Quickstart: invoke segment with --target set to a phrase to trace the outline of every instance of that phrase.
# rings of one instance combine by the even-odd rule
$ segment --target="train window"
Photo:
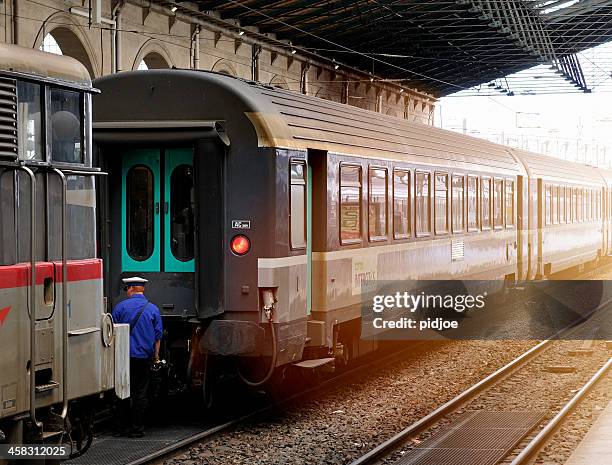
[[[359,242],[361,238],[361,167],[346,165],[340,165],[340,238],[341,244],[347,244]]]
[[[571,223],[572,221],[572,207],[571,209],[572,203],[572,197],[571,191],[573,190],[569,187],[565,187],[565,199],[566,215],[565,219],[566,223]]]
[[[18,82],[17,87],[18,109],[18,136],[19,158],[25,160],[37,160],[44,161],[43,140],[42,134],[43,128],[41,121],[41,86],[37,84],[25,82]]]
[[[11,170],[0,171],[0,212],[2,220],[0,223],[0,265],[11,265],[16,263],[15,213],[15,193],[14,172]]]
[[[566,222],[565,215],[565,187],[561,186],[558,187],[559,197],[559,224],[564,223]]]
[[[410,172],[402,170],[394,170],[393,175],[394,179],[393,184],[393,218],[394,238],[397,239],[407,238],[410,234]]]
[[[478,222],[479,215],[478,212],[478,186],[479,188],[478,178],[473,176],[468,176],[468,200],[467,204],[468,220],[468,230],[472,231],[477,230],[479,225]]]
[[[574,187],[573,189],[572,187],[572,209],[573,213],[572,217],[574,223],[579,221],[579,206],[578,193],[578,189]]]
[[[291,249],[302,249],[306,247],[306,174],[305,163],[301,161],[292,161],[290,168],[290,225]]]
[[[195,243],[194,228],[194,196],[193,169],[190,165],[184,164],[175,167],[170,177],[170,231],[171,239],[170,243],[172,253],[177,260],[182,261],[188,261],[194,259],[194,247]]]
[[[584,220],[584,206],[583,197],[584,197],[583,193],[583,189],[578,189],[578,209],[577,207],[578,213],[578,221],[581,222]]]
[[[448,203],[448,174],[435,173],[435,199],[434,206],[435,228],[435,234],[444,234],[448,233],[448,213],[447,209]]]
[[[481,225],[482,229],[490,229],[491,225],[491,207],[490,203],[491,185],[491,179],[483,177],[481,185]]]
[[[431,214],[430,209],[431,201],[430,196],[431,174],[426,172],[417,172],[415,176],[415,227],[417,236],[425,236],[431,233]]]
[[[53,161],[72,163],[83,163],[83,131],[82,127],[83,117],[83,106],[81,93],[59,89],[51,89],[50,94],[50,122],[51,156]]]
[[[552,199],[551,216],[552,224],[558,224],[558,208],[559,204],[558,199],[558,190],[559,192],[558,186],[552,186]]]
[[[136,261],[143,261],[147,259],[152,255],[154,248],[154,180],[153,173],[148,167],[141,165],[136,165],[129,170],[126,176],[127,203],[126,208],[126,224],[127,228],[126,247],[129,255]]]
[[[550,185],[545,185],[545,224],[548,225],[552,224],[552,186]]]
[[[503,213],[504,197],[504,191],[503,180],[499,179],[494,179],[493,186],[494,184],[493,209],[493,220],[494,228],[502,228],[504,225],[504,217]]]
[[[452,230],[454,233],[459,232],[463,232],[465,228],[464,199],[465,201],[465,187],[464,189],[465,177],[454,175],[452,178],[452,202],[451,206],[452,210]]]
[[[369,168],[368,207],[369,240],[385,240],[387,236],[387,170],[382,168]]]
[[[510,227],[514,225],[514,215],[515,217],[514,208],[514,181],[507,179],[506,182],[505,205],[505,210],[506,222],[505,220],[506,227]]]

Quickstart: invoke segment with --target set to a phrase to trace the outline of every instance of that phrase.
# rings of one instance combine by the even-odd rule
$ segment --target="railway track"
[[[481,428],[481,437],[473,437],[489,447],[495,448],[485,435],[495,430],[511,433],[511,427],[506,426],[517,421],[517,417],[527,417],[526,412],[512,412],[519,415],[502,415],[509,412],[491,412],[496,421],[506,422],[490,428],[483,427],[476,417],[487,417],[478,411],[470,411],[468,404],[487,393],[493,386],[498,386],[554,347],[565,342],[558,339],[571,337],[589,321],[579,326],[562,330],[552,338],[541,342],[498,370],[472,386],[357,459],[349,465],[368,465],[381,464],[414,465],[418,463],[435,463],[424,460],[427,454],[437,455],[434,449],[441,451],[443,442],[447,447],[449,443],[458,444],[465,440],[465,435],[462,431]],[[564,403],[554,416],[546,421],[546,414],[532,415],[532,426],[518,428],[522,433],[503,450],[498,450],[496,458],[494,453],[477,455],[479,451],[478,446],[473,448],[474,458],[468,462],[474,464],[491,464],[502,463],[512,465],[527,465],[533,460],[576,407],[608,372],[612,366],[612,357],[608,357],[604,362],[598,365],[593,375],[577,389],[572,397]],[[447,450],[448,458],[436,463],[468,463],[461,461],[460,446],[455,449],[451,445]],[[612,308],[612,301],[607,301],[591,313],[605,309],[609,312]],[[414,448],[414,439],[425,436],[424,440],[415,442],[418,446]],[[567,367],[557,366],[552,368],[562,370]],[[440,461],[440,454],[435,458]],[[455,420],[450,419],[454,414]]]

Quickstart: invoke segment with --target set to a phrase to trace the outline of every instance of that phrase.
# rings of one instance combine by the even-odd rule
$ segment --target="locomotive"
[[[91,97],[94,92],[87,70],[76,60],[12,45],[0,44],[0,354],[0,444],[67,444],[72,456],[83,453],[91,442],[91,416],[97,399],[106,392],[114,390],[121,399],[129,396],[129,371],[126,364],[129,357],[129,334],[127,325],[115,325],[105,312],[102,263],[97,254],[96,187],[101,171],[92,167],[91,144]]]
[[[608,254],[612,245],[610,222],[612,176],[596,168],[519,150],[432,127],[213,72],[174,69],[126,72],[98,79],[93,84],[102,91],[94,97],[94,163],[109,174],[100,191],[103,256],[109,306],[120,300],[121,278],[136,271],[150,281],[148,296],[160,306],[167,331],[164,343],[166,356],[192,386],[207,393],[220,365],[234,369],[248,385],[257,386],[267,382],[278,370],[291,365],[310,369],[335,363],[343,365],[375,348],[376,341],[360,340],[360,324],[364,282],[375,280],[491,280],[502,284],[542,278],[562,270],[591,263]]]

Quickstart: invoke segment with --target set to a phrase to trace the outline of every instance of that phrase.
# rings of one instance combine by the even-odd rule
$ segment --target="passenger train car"
[[[96,184],[101,170],[92,167],[91,150],[91,98],[93,91],[87,70],[75,60],[11,45],[0,44],[0,355],[0,442],[13,445],[27,443],[70,444],[72,455],[82,453],[91,441],[89,411],[101,394],[114,388],[121,398],[129,396],[129,375],[126,369],[129,333],[126,326],[117,327],[105,312],[102,263],[98,256],[96,244]]]
[[[437,279],[485,279],[505,283],[545,277],[560,270],[596,261],[610,251],[610,177],[593,168],[513,149],[466,136],[212,72],[184,70],[155,70],[121,73],[94,81],[101,93],[94,97],[94,134],[96,161],[109,174],[102,195],[101,225],[109,308],[120,299],[120,278],[137,272],[151,281],[147,294],[161,307],[167,329],[166,350],[176,366],[181,359],[194,386],[206,386],[211,360],[239,360],[238,368],[247,383],[255,386],[269,379],[273,368],[293,364],[314,367],[336,360],[344,363],[371,349],[375,343],[360,341],[360,313],[363,283],[368,280]],[[249,376],[245,368],[260,361],[263,368]]]

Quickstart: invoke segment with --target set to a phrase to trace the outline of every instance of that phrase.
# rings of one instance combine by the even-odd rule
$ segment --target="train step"
[[[59,431],[47,431],[43,432],[42,439],[43,437],[43,441],[46,440],[56,437],[60,436],[65,432],[61,430]]]
[[[333,364],[336,359],[332,357],[325,358],[306,360],[292,364],[298,368],[307,369],[314,369]]]
[[[54,381],[50,381],[50,382],[44,384],[36,385],[35,388],[36,393],[40,393],[49,391],[55,389],[59,388],[60,384],[58,382]]]

